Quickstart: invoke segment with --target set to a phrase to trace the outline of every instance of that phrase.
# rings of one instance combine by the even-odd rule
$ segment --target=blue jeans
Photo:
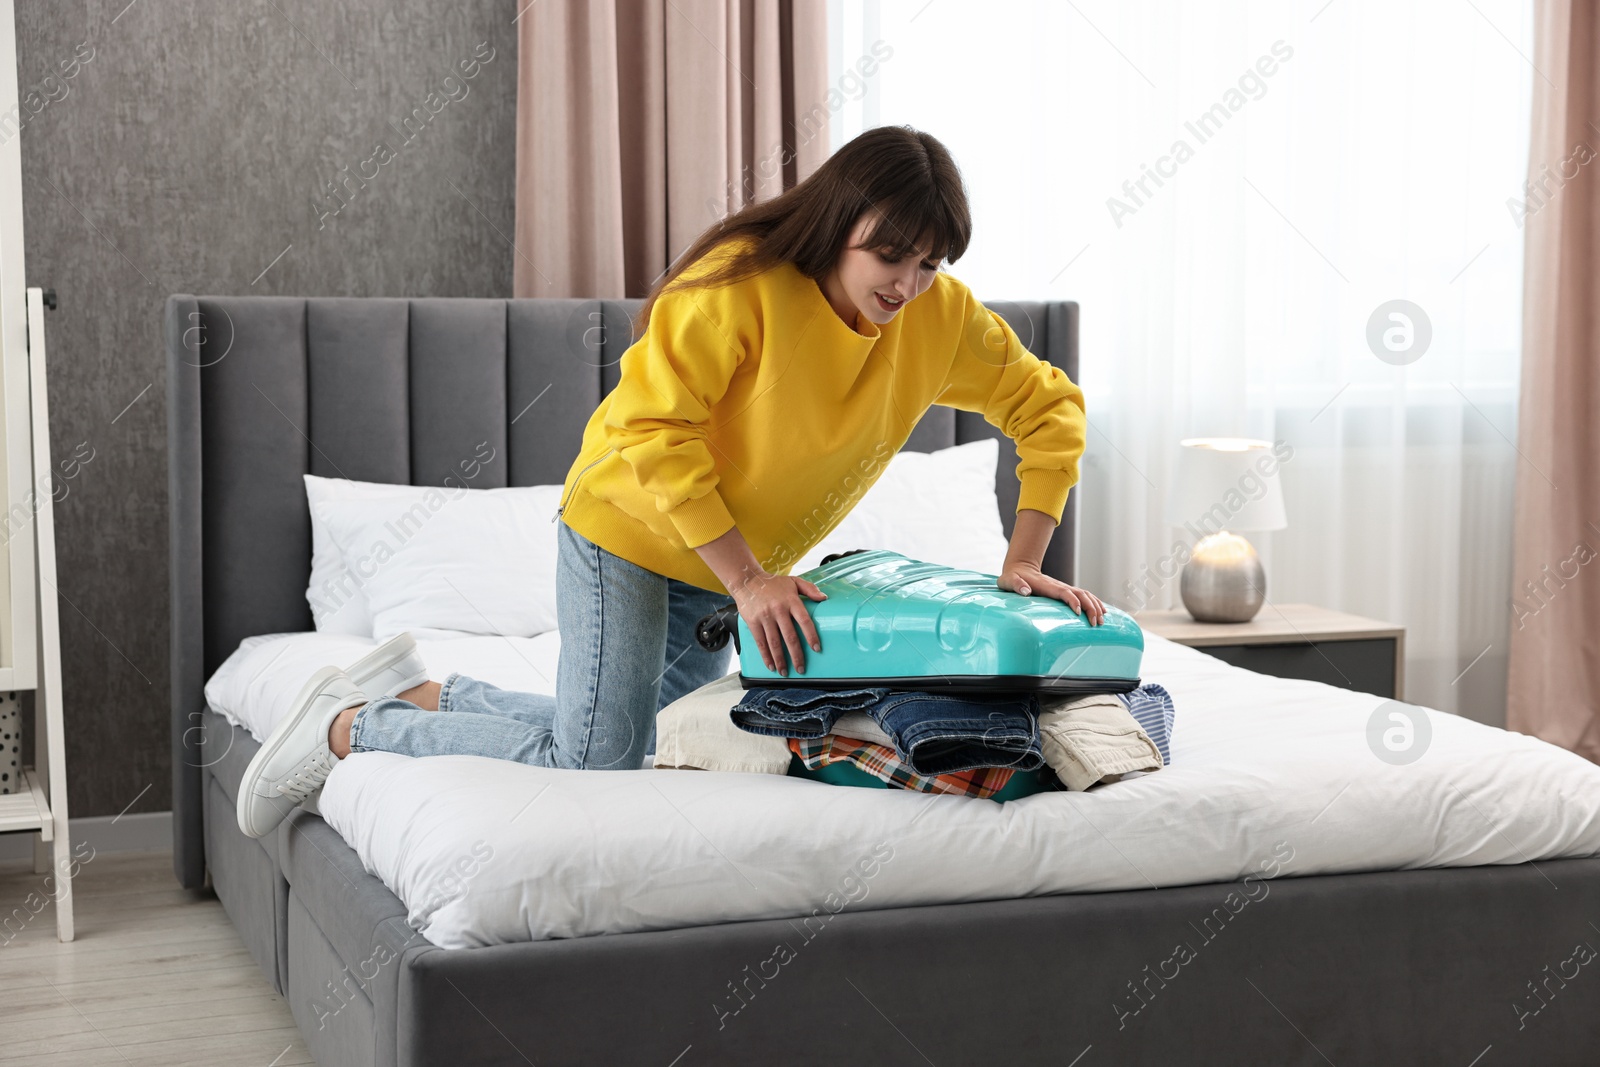
[[[697,621],[728,602],[730,597],[660,575],[610,553],[561,523],[557,565],[557,619],[561,642],[555,696],[507,691],[457,673],[443,681],[438,712],[430,712],[395,697],[370,701],[355,715],[350,734],[351,751],[385,751],[414,756],[458,754],[488,756],[539,766],[574,769],[638,769],[653,746],[655,714],[662,706],[728,673],[731,646],[710,654],[694,640]]]
[[[983,767],[1008,767],[1021,771],[1035,770],[1044,763],[1038,724],[1039,705],[1035,696],[892,691],[886,688],[864,688],[830,691],[804,687],[750,688],[731,712],[734,725],[749,732],[778,737],[818,738],[830,732],[844,713],[860,711],[869,714],[892,740],[898,756],[917,774],[934,776]]]

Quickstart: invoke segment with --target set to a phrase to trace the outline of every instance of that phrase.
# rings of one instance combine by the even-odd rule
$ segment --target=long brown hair
[[[741,280],[787,261],[808,277],[819,281],[834,265],[859,217],[870,208],[881,213],[860,247],[916,256],[924,243],[931,245],[934,260],[956,261],[966,251],[971,231],[970,211],[960,173],[944,145],[932,135],[904,126],[883,126],[865,131],[835,152],[814,173],[777,197],[749,205],[703,232],[649,292],[634,324],[636,337],[647,327],[652,307],[661,293],[691,284],[713,286]],[[748,247],[688,282],[678,284],[682,273],[723,242],[743,237],[756,238]]]

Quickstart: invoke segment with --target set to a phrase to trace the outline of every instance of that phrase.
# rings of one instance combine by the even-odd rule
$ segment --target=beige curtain
[[[1513,559],[1512,615],[1507,712],[1508,728],[1540,737],[1600,763],[1600,316],[1600,182],[1600,23],[1594,6],[1581,0],[1536,0],[1534,101],[1526,241],[1523,345]]]
[[[538,0],[520,15],[514,291],[516,297],[639,297],[697,235],[734,209],[779,193],[810,173],[829,155],[826,0]]]

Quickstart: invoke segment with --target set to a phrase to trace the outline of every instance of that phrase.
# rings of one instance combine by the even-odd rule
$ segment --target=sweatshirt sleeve
[[[748,331],[754,317],[739,314],[738,285],[712,289],[697,287],[668,292],[657,297],[644,338],[626,351],[606,419],[609,440],[632,469],[641,487],[655,498],[657,508],[667,516],[691,549],[716,539],[736,524],[719,491],[715,452],[707,434],[710,408],[722,397],[752,341]]]
[[[958,283],[960,312],[958,345],[938,404],[978,412],[1015,442],[1020,459],[1016,471],[1021,484],[1017,510],[1030,509],[1047,513],[1059,524],[1069,491],[1079,478],[1079,460],[1085,449],[1086,417],[1083,392],[1062,370],[1028,352],[1008,323],[978,302],[965,286]]]

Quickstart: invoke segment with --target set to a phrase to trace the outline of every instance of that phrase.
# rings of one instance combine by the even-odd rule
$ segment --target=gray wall
[[[516,0],[351,2],[150,0],[17,4],[19,80],[23,96],[40,87],[21,134],[28,284],[56,288],[61,306],[47,318],[55,457],[86,456],[56,507],[71,814],[77,816],[165,810],[170,807],[165,386],[160,312],[168,293],[510,297],[511,292],[516,83]],[[334,181],[346,182],[343,207],[326,190]],[[465,79],[457,64],[477,58],[477,74]]]

